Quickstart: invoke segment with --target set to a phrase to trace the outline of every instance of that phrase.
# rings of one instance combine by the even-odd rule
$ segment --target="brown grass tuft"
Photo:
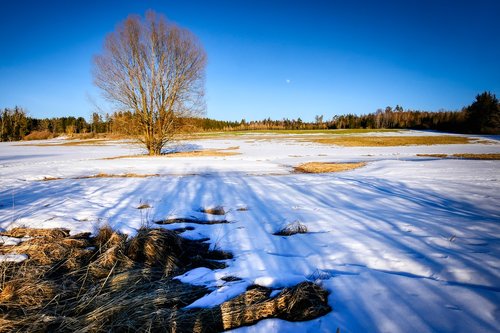
[[[350,147],[373,147],[396,146],[423,145],[459,144],[466,144],[471,142],[470,138],[459,136],[363,136],[341,136],[343,137],[321,138],[315,138],[308,140],[310,141],[325,144],[329,144]]]
[[[307,163],[301,164],[293,168],[296,172],[307,173],[320,173],[341,172],[356,169],[365,166],[366,164],[365,162],[347,163],[340,163],[318,162],[311,162]]]
[[[308,230],[306,225],[303,224],[298,221],[294,221],[296,222],[290,223],[285,226],[280,230],[274,233],[274,235],[281,236],[289,236],[300,233],[307,233]]]
[[[207,243],[182,238],[171,230],[141,228],[135,237],[130,238],[113,230],[108,226],[100,229],[95,237],[83,234],[70,237],[67,232],[18,229],[9,231],[11,235],[32,235],[33,239],[14,246],[0,246],[1,252],[18,253],[30,253],[28,259],[21,263],[0,263],[0,332],[20,331],[49,332],[165,331],[178,332],[215,332],[252,324],[262,319],[275,317],[287,320],[308,320],[327,313],[330,309],[327,303],[327,292],[317,285],[307,282],[285,289],[275,298],[269,298],[271,290],[263,287],[252,287],[243,294],[214,308],[187,309],[183,308],[209,292],[208,288],[181,283],[171,277],[196,267],[220,268],[225,265],[219,260],[231,258],[230,254],[220,251],[210,251]],[[49,249],[50,255],[42,260],[36,256],[36,252],[44,252]],[[69,266],[64,263],[72,261],[73,265]]]
[[[73,178],[76,179],[82,179],[101,178],[140,178],[157,177],[160,175],[158,174],[138,174],[134,173],[116,174],[99,173],[94,175],[88,176],[84,176]]]
[[[200,211],[206,214],[215,215],[225,215],[226,213],[223,207],[221,206],[214,206],[216,207],[211,207],[201,208]]]

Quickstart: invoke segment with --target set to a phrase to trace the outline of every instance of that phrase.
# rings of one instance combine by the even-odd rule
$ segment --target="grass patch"
[[[466,153],[462,154],[454,154],[450,155],[444,154],[416,154],[416,156],[422,157],[443,158],[448,158],[478,160],[500,160],[500,154],[491,153],[489,154],[479,154],[469,153]]]
[[[420,157],[424,157],[439,158],[445,158],[449,156],[446,154],[416,154],[416,156]]]
[[[476,154],[467,153],[463,154],[453,154],[452,156],[455,158],[467,159],[478,160],[500,160],[500,154],[494,154],[496,153],[488,154]]]
[[[183,238],[171,230],[141,228],[135,237],[128,237],[106,227],[99,230],[95,237],[85,234],[70,236],[67,230],[60,229],[46,230],[18,228],[5,233],[11,237],[31,235],[32,239],[14,246],[0,246],[0,253],[23,253],[28,255],[28,259],[21,263],[0,263],[0,331],[59,332],[161,331],[190,332],[217,332],[253,324],[262,319],[273,318],[296,321],[313,319],[327,313],[332,309],[327,305],[328,292],[312,282],[303,282],[291,288],[285,288],[275,298],[270,297],[271,289],[257,286],[250,287],[240,295],[212,308],[185,309],[183,308],[211,291],[205,287],[182,283],[174,277],[196,267],[220,268],[226,265],[218,260],[231,258],[230,254],[219,251],[210,251],[208,244]]]
[[[296,234],[303,233],[307,233],[308,230],[306,225],[303,224],[298,221],[295,221],[295,222],[288,224],[285,226],[280,230],[274,233],[273,235],[280,236],[290,236]]]
[[[197,151],[178,152],[174,152],[166,154],[163,156],[170,157],[211,157],[230,156],[237,155],[241,154],[237,152],[218,150],[195,150]],[[224,149],[229,151],[229,148]],[[233,150],[235,149],[234,147]]]
[[[355,134],[360,134],[376,132],[396,132],[401,131],[396,129],[334,129],[330,130],[327,129],[323,130],[252,130],[242,131],[208,132],[200,132],[186,135],[185,139],[196,137],[201,137],[205,138],[212,137],[244,136],[248,135],[250,136],[258,134],[275,134],[290,135],[313,134],[332,134],[336,135]]]
[[[210,207],[202,208],[201,207],[200,212],[207,214],[216,215],[225,215],[226,213],[223,207],[221,206],[214,206],[216,207]]]
[[[72,140],[59,142],[49,143],[27,144],[21,144],[21,146],[75,146],[96,145],[102,145],[106,144],[109,140],[101,139],[90,139],[88,140]]]
[[[225,220],[202,220],[194,218],[170,218],[172,219],[161,220],[153,222],[160,225],[168,224],[181,223],[190,223],[206,225],[218,224],[222,224],[229,223],[229,221]]]
[[[92,175],[88,176],[83,176],[72,178],[75,179],[81,179],[100,178],[140,178],[157,177],[160,175],[158,174],[138,174],[134,173],[116,174],[99,173],[99,174]]]
[[[350,136],[348,137],[320,138],[309,139],[309,141],[325,144],[338,145],[348,147],[374,147],[397,146],[424,145],[460,144],[467,144],[472,142],[468,137],[454,136],[365,136],[367,137],[359,136]]]
[[[147,209],[152,207],[148,204],[142,204],[140,205],[136,208],[140,210],[143,209]]]
[[[293,168],[296,172],[305,173],[322,173],[341,172],[356,169],[365,166],[366,162],[341,163],[316,162],[310,162],[301,164]]]

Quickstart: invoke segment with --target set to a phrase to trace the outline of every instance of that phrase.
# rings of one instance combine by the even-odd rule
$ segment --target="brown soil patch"
[[[310,140],[311,141],[323,144],[329,144],[350,147],[373,147],[396,146],[423,145],[457,144],[464,144],[471,143],[470,139],[466,137],[456,136],[364,136],[366,137],[358,136],[344,136],[346,137],[323,138],[318,138]]]
[[[292,321],[308,320],[327,314],[331,309],[327,302],[328,293],[316,284],[304,282],[290,288],[285,288],[274,298],[269,297],[272,290],[254,285],[241,295],[212,308],[188,309],[183,308],[211,291],[207,288],[182,283],[172,278],[195,267],[222,268],[226,264],[219,260],[231,258],[229,253],[218,251],[210,251],[207,243],[185,239],[173,231],[161,229],[140,229],[135,237],[130,238],[109,228],[102,228],[95,237],[85,234],[70,237],[67,230],[31,230],[20,228],[4,233],[12,236],[31,235],[32,239],[15,246],[0,246],[0,253],[26,253],[29,258],[21,263],[0,263],[0,332],[22,331],[37,332],[100,332],[121,331],[218,332],[252,324],[264,318],[279,318]]]
[[[322,173],[341,172],[356,169],[365,166],[366,162],[341,163],[316,162],[311,162],[307,163],[301,164],[293,168],[296,172],[305,173]]]

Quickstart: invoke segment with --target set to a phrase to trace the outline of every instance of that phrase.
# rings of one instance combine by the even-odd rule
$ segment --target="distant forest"
[[[424,129],[463,133],[475,133],[500,134],[500,104],[495,95],[487,92],[476,96],[476,100],[470,105],[459,111],[443,111],[433,112],[403,109],[400,105],[378,110],[374,113],[363,115],[348,114],[325,119],[323,115],[316,116],[314,122],[303,122],[301,118],[276,120],[268,119],[256,121],[225,121],[206,118],[178,118],[177,128],[181,132],[268,130],[303,130],[326,129],[354,129],[358,128],[375,129]],[[103,135],[112,136],[132,136],[138,134],[138,123],[133,113],[128,111],[102,115],[94,113],[90,122],[82,117],[65,117],[38,119],[30,117],[25,110],[19,107],[5,108],[0,114],[0,141],[32,140],[52,138],[64,134],[69,136],[92,137]]]

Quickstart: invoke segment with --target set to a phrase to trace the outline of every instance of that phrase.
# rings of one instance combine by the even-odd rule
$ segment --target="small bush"
[[[30,141],[33,140],[42,140],[51,139],[55,136],[49,131],[34,131],[24,137],[24,140]]]

